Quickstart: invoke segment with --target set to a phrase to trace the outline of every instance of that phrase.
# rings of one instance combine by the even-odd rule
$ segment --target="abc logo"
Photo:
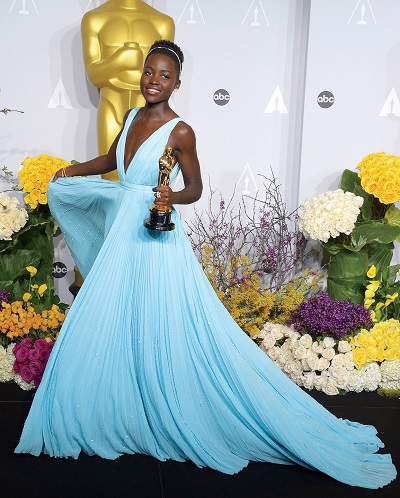
[[[318,95],[317,100],[318,105],[323,108],[328,108],[332,106],[334,102],[334,95],[329,91],[323,91]]]
[[[52,276],[55,278],[63,278],[67,273],[67,268],[65,264],[61,262],[54,262],[52,268]]]
[[[213,99],[216,104],[220,106],[226,105],[229,101],[230,100],[230,96],[228,92],[227,91],[223,89],[220,89],[216,91],[213,96]]]

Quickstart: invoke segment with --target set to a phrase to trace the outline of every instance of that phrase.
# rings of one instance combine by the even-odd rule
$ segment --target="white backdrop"
[[[296,208],[303,200],[328,189],[337,188],[343,168],[354,168],[366,154],[380,150],[400,155],[400,68],[398,62],[400,58],[400,2],[396,0],[222,0],[148,0],[149,4],[172,17],[176,26],[175,40],[183,49],[185,57],[181,88],[173,97],[173,107],[195,129],[205,185],[205,195],[196,205],[200,211],[207,203],[208,181],[228,198],[236,185],[238,203],[243,190],[249,190],[253,194],[263,185],[258,174],[270,175],[270,167],[281,184],[281,192],[290,210]],[[83,13],[105,2],[95,0],[0,0],[0,109],[5,107],[23,110],[24,114],[14,113],[0,116],[0,165],[17,172],[24,157],[42,153],[83,161],[97,155],[96,128],[97,90],[87,81],[82,58],[80,24]],[[60,237],[56,243],[55,260],[63,262],[67,267],[65,277],[55,280],[62,301],[71,302],[68,285],[73,281],[73,262]],[[213,95],[221,89],[230,94],[226,105],[217,105]],[[193,213],[193,205],[180,209],[183,219],[190,219]]]

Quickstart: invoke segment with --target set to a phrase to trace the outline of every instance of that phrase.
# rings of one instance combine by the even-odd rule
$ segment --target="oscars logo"
[[[171,206],[167,205],[163,206],[157,205],[153,203],[150,208],[150,216],[144,222],[145,227],[151,230],[166,231],[170,231],[175,228],[175,224],[170,221],[172,210]],[[176,163],[176,158],[172,154],[172,149],[170,146],[166,146],[163,156],[160,157],[159,162],[159,167],[158,186],[165,188],[169,186],[171,172]]]

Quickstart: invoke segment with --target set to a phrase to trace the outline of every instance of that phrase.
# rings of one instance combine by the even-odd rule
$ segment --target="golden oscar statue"
[[[144,222],[145,227],[151,230],[166,231],[170,231],[175,228],[175,224],[170,221],[172,212],[171,206],[167,205],[157,205],[153,203],[150,208],[150,216]],[[170,175],[176,163],[176,159],[172,154],[172,147],[166,146],[163,154],[159,159],[159,167],[158,186],[164,188],[169,186],[170,180]]]
[[[145,58],[151,45],[158,39],[174,40],[175,26],[172,18],[158,11],[141,0],[109,0],[98,7],[86,13],[83,17],[81,26],[84,62],[89,81],[94,85],[99,88],[100,94],[97,117],[98,150],[99,155],[107,154],[108,150],[123,124],[123,118],[128,109],[143,105],[144,101],[140,91],[140,79]],[[117,170],[102,176],[107,179],[119,181]]]

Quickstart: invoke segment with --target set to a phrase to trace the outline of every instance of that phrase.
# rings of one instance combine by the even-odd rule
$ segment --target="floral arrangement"
[[[0,240],[12,240],[12,235],[18,232],[27,223],[28,217],[27,211],[23,207],[19,208],[20,204],[16,197],[10,197],[4,192],[0,192]]]
[[[302,206],[303,212],[299,220],[299,228],[307,238],[326,242],[331,238],[336,238],[342,233],[348,235],[352,232],[358,217],[360,213],[360,209],[364,201],[362,197],[357,196],[351,192],[344,192],[341,188],[334,191],[329,191],[314,197],[311,201],[306,200]]]
[[[281,324],[266,323],[260,332],[258,338],[261,342],[260,347],[281,370],[298,385],[310,390],[315,389],[329,395],[343,394],[347,392],[375,391],[391,389],[396,389],[395,396],[399,397],[400,381],[400,360],[368,363],[358,369],[354,359],[352,346],[348,340],[343,340],[326,337],[321,340],[314,340],[310,334],[301,334],[292,328]]]
[[[53,238],[56,228],[56,224],[47,205],[47,184],[54,172],[64,165],[69,163],[61,159],[43,154],[32,158],[28,157],[23,162],[23,167],[18,174],[21,186],[26,194],[24,200],[27,209],[23,208],[22,213],[27,213],[26,223],[16,232],[12,233],[10,237],[0,239],[0,288],[12,292],[15,299],[21,300],[28,284],[46,284],[49,290],[47,305],[58,304],[59,300],[54,294],[54,283],[52,275],[52,268],[54,255]],[[37,274],[33,279],[21,269],[30,266],[37,268]],[[9,201],[14,205],[18,202],[16,198]]]
[[[22,162],[23,167],[18,173],[20,180],[20,185],[25,193],[26,191],[25,201],[32,209],[36,209],[40,206],[47,206],[47,186],[52,176],[60,169],[69,165],[70,163],[62,159],[44,154],[32,158],[28,157]]]
[[[372,326],[371,313],[362,305],[355,305],[348,301],[344,301],[333,299],[325,292],[321,292],[304,301],[295,309],[291,313],[287,323],[291,325],[297,331],[302,334],[309,334],[315,339],[321,339],[324,337],[332,337],[335,339],[340,339],[344,337],[353,335],[358,331],[364,328],[368,328]]]
[[[364,297],[364,306],[371,311],[371,315],[374,321],[384,321],[393,318],[397,320],[400,319],[400,302],[399,298],[400,284],[398,276],[400,265],[394,265],[386,267],[378,277],[376,267],[372,264],[367,273],[368,278]]]
[[[202,264],[206,275],[218,296],[237,323],[250,337],[257,336],[266,321],[277,323],[285,323],[293,309],[297,307],[303,300],[305,295],[314,290],[318,289],[318,282],[323,276],[308,269],[297,274],[286,284],[274,292],[262,287],[261,277],[252,271],[252,265],[250,260],[244,256],[241,257],[242,272],[240,281],[235,285],[231,286],[223,292],[217,288],[215,276],[218,270],[215,266],[210,256],[212,249],[204,246],[202,256]],[[238,264],[229,259],[227,275],[230,276],[230,267]]]
[[[31,338],[25,338],[21,341],[13,346],[12,351],[15,356],[15,360],[13,370],[15,374],[19,374],[22,380],[27,384],[32,384],[36,387],[40,384],[44,370],[51,352],[54,345],[54,341],[47,341],[43,339],[32,340]]]
[[[352,347],[354,360],[355,364],[358,369],[369,363],[376,362],[381,362],[385,360],[400,360],[400,323],[398,320],[390,319],[387,321],[376,323],[371,330],[362,329],[359,333],[350,339],[350,343]]]
[[[340,188],[344,195],[349,195],[358,205],[359,213],[351,230],[357,205],[353,206],[350,216],[342,226],[340,218],[338,224],[332,226],[333,220],[322,211],[320,196],[303,204],[305,211],[300,217],[299,225],[307,237],[312,237],[321,241],[323,247],[330,255],[327,279],[327,291],[330,296],[342,300],[349,300],[354,303],[363,303],[367,283],[366,274],[369,267],[374,264],[379,277],[389,266],[393,255],[394,241],[400,237],[400,211],[394,204],[400,197],[396,170],[397,171],[400,164],[400,157],[388,155],[384,153],[374,153],[367,156],[358,164],[359,174],[346,169],[343,173]],[[339,215],[345,214],[336,203],[330,203],[329,197],[322,196],[323,201],[328,203],[328,211]],[[326,223],[322,228],[318,228],[320,223]],[[359,198],[363,199],[362,204]]]
[[[307,257],[305,250],[306,240],[297,227],[297,212],[289,213],[282,199],[276,177],[269,179],[264,177],[264,189],[254,198],[244,196],[238,206],[234,206],[235,191],[228,203],[210,186],[209,207],[204,213],[195,212],[194,220],[188,223],[188,233],[194,251],[205,271],[209,273],[207,266],[211,264],[215,289],[224,292],[250,279],[251,275],[257,275],[261,280],[261,287],[274,292],[280,289],[295,274],[300,270]]]
[[[400,200],[400,182],[399,178],[400,162],[400,157],[387,154],[384,152],[369,154],[359,163],[357,167],[360,171],[358,175],[361,180],[361,187],[368,193],[372,195],[385,205],[392,204]]]

